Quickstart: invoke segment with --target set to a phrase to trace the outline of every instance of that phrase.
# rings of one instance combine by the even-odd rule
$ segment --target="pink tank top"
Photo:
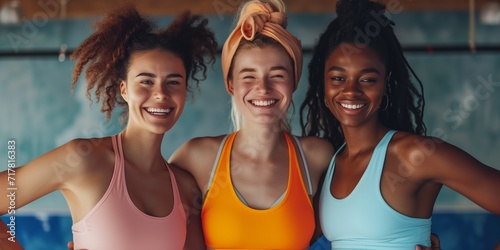
[[[113,174],[108,189],[100,200],[84,218],[72,226],[74,246],[74,250],[108,250],[112,249],[129,250],[146,249],[150,250],[159,249],[163,250],[167,249],[178,250],[183,248],[186,237],[186,217],[180,197],[174,175],[170,169],[169,170],[172,185],[174,200],[174,207],[170,214],[164,217],[156,217],[148,215],[139,210],[133,203],[128,194],[124,171],[124,161],[121,140],[119,135],[112,136],[113,147],[115,154],[115,164]]]

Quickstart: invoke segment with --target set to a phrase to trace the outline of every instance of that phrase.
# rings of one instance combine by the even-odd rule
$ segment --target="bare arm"
[[[176,176],[178,188],[180,193],[184,209],[186,214],[187,224],[187,232],[184,250],[201,249],[206,249],[204,238],[201,221],[201,193],[196,183],[191,175],[187,172],[172,165],[171,164],[171,168],[175,175]]]
[[[8,239],[13,236],[8,233],[9,229],[8,228],[4,223],[0,221],[0,250],[21,250],[23,249],[21,245],[19,243],[16,238],[11,238],[11,240]]]
[[[313,198],[313,205],[315,217],[315,229],[311,243],[313,243],[317,241],[323,234],[322,232],[319,215],[319,201],[321,193],[321,187],[323,183],[324,179],[324,175],[323,175],[319,183],[320,183],[319,187],[316,193]]]
[[[197,194],[192,196],[192,202],[195,202],[190,207],[187,215],[187,233],[186,242],[184,248],[185,250],[200,249],[206,249],[202,227],[201,216],[201,208],[198,207],[198,205],[201,200],[201,194],[198,190]]]
[[[82,140],[73,140],[37,158],[31,162],[21,167],[9,169],[0,173],[0,189],[15,199],[16,208],[19,208],[43,196],[59,189],[63,188],[64,184],[73,179],[81,169],[84,158],[77,150],[78,144]],[[8,213],[8,209],[10,201],[9,196],[3,196],[0,200],[0,214]]]
[[[335,152],[333,146],[326,140],[311,136],[309,137],[301,137],[300,140],[305,156],[310,174],[313,187],[313,196],[322,186],[322,178],[329,166],[329,164]]]
[[[184,170],[190,172],[194,171],[193,160],[191,156],[191,152],[196,145],[195,139],[193,139],[186,142],[173,152],[173,153],[169,159],[168,162],[179,168]]]
[[[299,137],[300,139],[301,147],[303,148],[313,188],[313,194],[312,201],[315,217],[315,230],[311,242],[312,243],[316,242],[322,235],[322,233],[319,216],[319,200],[324,178],[325,175],[334,152],[333,146],[328,141],[317,137],[310,136],[308,137]]]
[[[190,173],[194,178],[198,186],[202,193],[206,192],[207,187],[213,165],[215,161],[220,144],[224,136],[220,136],[218,137],[205,137],[192,139],[180,146],[172,155],[169,160],[169,162],[177,167]]]
[[[433,147],[429,147],[429,154],[425,161],[426,173],[431,180],[445,185],[463,195],[483,208],[500,216],[500,199],[497,198],[500,193],[500,171],[485,165],[474,158],[464,151],[450,144],[434,139],[436,142]]]
[[[430,237],[431,239],[431,247],[427,247],[419,245],[418,245],[414,248],[417,250],[430,250],[434,249],[436,250],[441,249],[440,241],[438,236],[436,234],[432,233]]]

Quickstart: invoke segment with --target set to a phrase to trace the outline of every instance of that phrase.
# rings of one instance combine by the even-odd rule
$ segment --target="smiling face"
[[[356,53],[346,55],[341,43],[341,45],[331,52],[325,64],[325,76],[324,80],[325,96],[325,102],[328,108],[340,123],[342,127],[347,127],[364,125],[368,123],[378,123],[378,110],[383,98],[385,92],[386,76],[386,71],[385,66],[376,52],[367,47],[361,49]]]
[[[243,117],[244,123],[251,122],[262,124],[279,124],[285,116],[292,99],[293,87],[293,69],[290,57],[284,49],[274,46],[266,46],[262,48],[256,47],[241,49],[233,60],[231,76],[229,80],[229,92],[233,95],[234,103]]]
[[[181,115],[186,99],[186,75],[183,61],[176,55],[171,52],[160,49],[154,49],[144,52],[135,53],[131,57],[126,81],[122,81],[120,87],[122,96],[127,103],[129,111],[128,118],[128,127],[132,127],[145,129],[157,134],[162,134],[171,129]]]

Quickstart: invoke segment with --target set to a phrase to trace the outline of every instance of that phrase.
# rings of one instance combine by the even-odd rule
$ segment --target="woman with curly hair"
[[[81,73],[85,72],[89,100],[93,88],[97,100],[102,102],[102,112],[106,113],[108,120],[117,105],[124,106],[126,126],[119,134],[103,138],[75,139],[39,157],[16,170],[18,192],[15,205],[22,206],[56,190],[60,190],[68,203],[73,221],[74,249],[204,249],[199,212],[194,204],[198,189],[191,175],[167,163],[161,154],[161,146],[164,133],[170,130],[181,115],[191,81],[197,84],[206,77],[206,63],[214,63],[217,44],[213,33],[207,26],[208,21],[200,16],[186,12],[180,15],[165,29],[157,30],[154,24],[140,15],[133,6],[125,6],[106,15],[95,27],[95,32],[80,45],[71,56],[76,62],[72,86],[74,87]],[[2,198],[0,202],[1,214],[7,213],[8,200]],[[7,172],[1,172],[0,179],[7,180]],[[0,187],[5,191],[8,184],[2,180]]]
[[[321,227],[325,236],[331,243],[332,249],[413,249],[416,244],[430,246],[429,237],[434,204],[441,187],[445,185],[460,193],[488,211],[500,214],[500,171],[482,164],[462,150],[436,138],[424,136],[426,130],[423,120],[424,97],[422,85],[405,58],[401,47],[392,27],[394,23],[385,16],[385,6],[368,0],[342,0],[337,3],[337,16],[329,25],[315,46],[309,69],[309,88],[300,112],[306,116],[301,118],[302,128],[306,135],[326,138],[334,145],[337,151],[327,172],[320,197],[319,208]],[[410,71],[419,84],[415,85],[410,79]]]

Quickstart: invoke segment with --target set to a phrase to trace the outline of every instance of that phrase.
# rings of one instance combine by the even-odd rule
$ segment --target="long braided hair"
[[[325,63],[332,51],[342,44],[349,44],[355,54],[357,48],[368,47],[374,50],[385,64],[387,73],[386,100],[380,105],[387,108],[379,111],[378,118],[383,125],[391,129],[410,132],[418,134],[426,134],[426,129],[423,119],[423,112],[425,104],[423,93],[423,85],[404,56],[402,48],[393,30],[394,23],[385,15],[386,9],[384,5],[367,0],[340,0],[336,6],[337,17],[328,25],[327,29],[323,32],[314,48],[312,59],[308,66],[309,74],[308,78],[309,86],[305,99],[300,108],[300,120],[303,136],[317,136],[328,139],[336,149],[345,141],[339,121],[331,113],[324,102],[325,93],[324,86]],[[410,78],[410,72],[419,84],[415,85]]]

